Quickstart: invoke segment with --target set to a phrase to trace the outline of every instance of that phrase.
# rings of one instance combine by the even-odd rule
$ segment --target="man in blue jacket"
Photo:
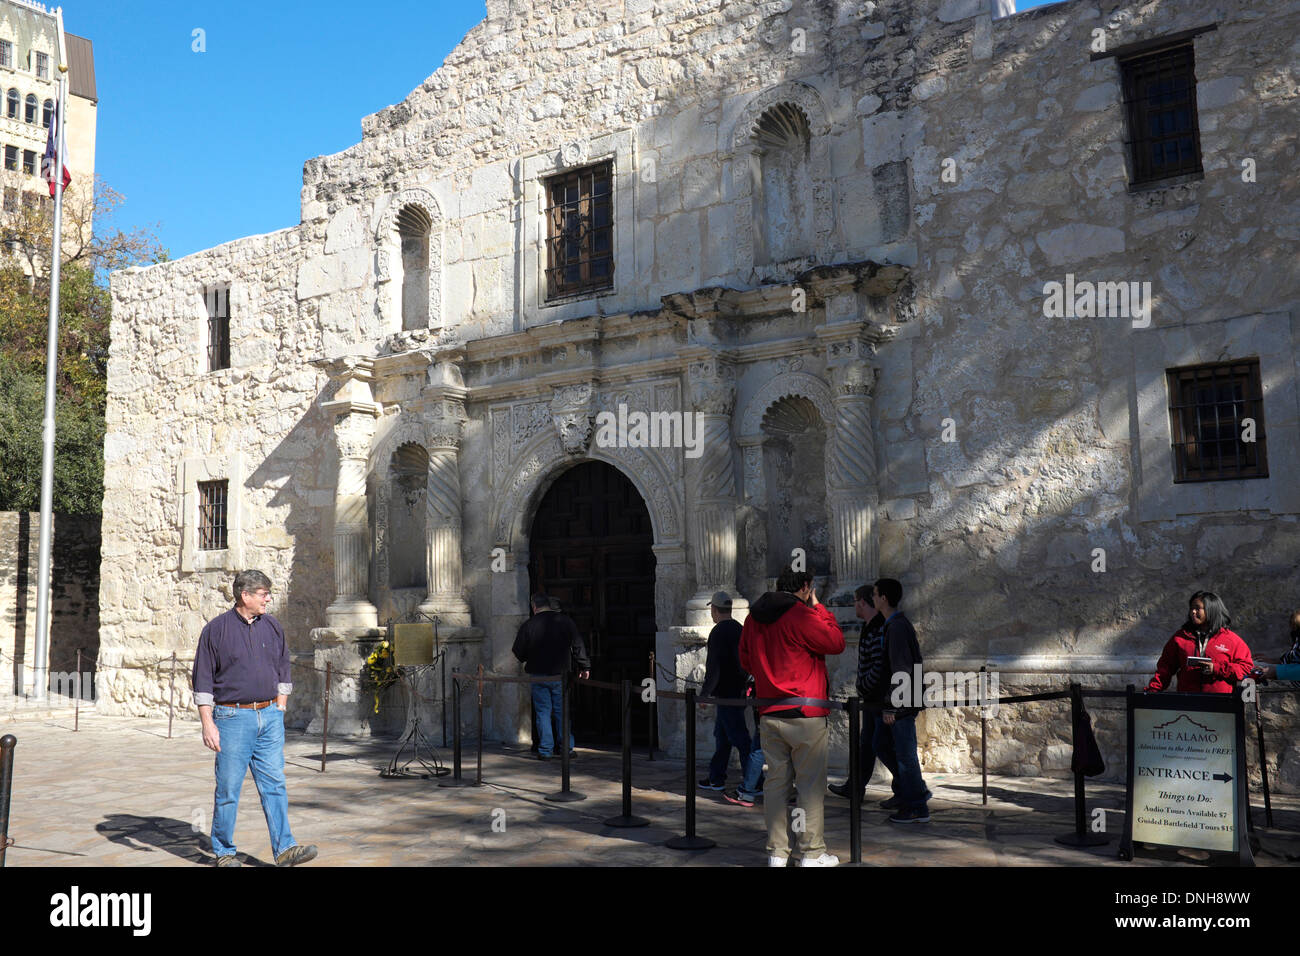
[[[294,866],[316,857],[317,847],[298,845],[289,827],[283,753],[285,708],[292,688],[289,653],[282,626],[265,611],[271,595],[271,580],[259,570],[244,570],[234,580],[235,607],[210,621],[201,632],[193,667],[194,698],[199,710],[204,745],[215,752],[216,785],[211,840],[217,866],[239,866],[233,836],[243,779],[251,768],[270,834],[276,866]]]

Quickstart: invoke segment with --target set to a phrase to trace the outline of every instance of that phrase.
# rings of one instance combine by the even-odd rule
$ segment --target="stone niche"
[[[831,562],[825,475],[826,429],[816,408],[806,397],[788,396],[773,404],[764,415],[762,424],[764,481],[768,490],[767,517],[767,555],[788,557],[795,548],[804,549],[809,569],[828,569]],[[774,559],[771,563],[773,571],[779,562]]]
[[[788,103],[781,103],[767,110],[760,119],[756,132],[758,176],[753,198],[755,233],[755,264],[763,265],[801,258],[813,254],[813,182],[810,164],[810,133],[808,119],[798,107]]]

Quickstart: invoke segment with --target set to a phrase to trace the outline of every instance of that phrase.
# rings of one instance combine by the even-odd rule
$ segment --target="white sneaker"
[[[773,856],[769,856],[768,861],[768,867],[786,867],[788,864],[788,858]]]
[[[798,864],[803,867],[833,867],[838,865],[840,861],[838,857],[827,853],[822,853],[818,858],[801,858]]]

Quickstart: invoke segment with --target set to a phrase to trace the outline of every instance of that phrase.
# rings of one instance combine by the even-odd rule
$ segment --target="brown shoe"
[[[241,867],[240,862],[235,854],[229,854],[216,857],[216,867]]]
[[[313,845],[296,845],[283,851],[275,858],[276,867],[289,867],[312,861],[317,855],[317,847]]]

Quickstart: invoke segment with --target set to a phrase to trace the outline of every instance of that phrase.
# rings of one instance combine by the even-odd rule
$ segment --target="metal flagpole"
[[[56,151],[53,179],[55,185],[52,248],[50,268],[50,302],[48,326],[46,388],[43,428],[43,448],[37,602],[37,629],[35,646],[33,697],[44,701],[48,694],[48,657],[50,609],[49,594],[51,558],[53,475],[55,435],[55,388],[57,372],[64,152],[65,146],[67,73],[68,69],[61,6],[55,10],[59,48],[58,106],[54,120],[57,124]]]

